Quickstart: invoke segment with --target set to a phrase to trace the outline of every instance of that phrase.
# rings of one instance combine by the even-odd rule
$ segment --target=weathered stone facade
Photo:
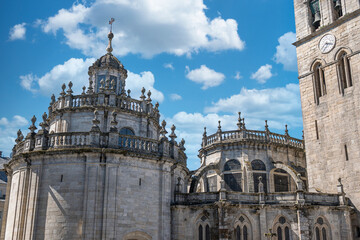
[[[360,165],[360,139],[359,130],[360,104],[359,100],[360,92],[359,88],[360,78],[360,2],[356,0],[329,1],[319,0],[319,12],[321,16],[318,29],[314,29],[312,15],[307,1],[295,0],[295,10],[297,37],[296,46],[297,50],[299,77],[306,148],[307,169],[310,191],[336,192],[337,179],[341,178],[346,193],[356,208],[360,209]],[[325,51],[326,46],[321,50],[321,39],[327,35],[334,36],[335,42],[332,47]],[[320,66],[323,83],[320,88],[325,88],[325,94],[317,93],[317,71],[316,66]],[[360,239],[360,229],[355,219],[353,230],[355,239]],[[340,3],[340,15],[335,13]],[[330,41],[327,45],[333,45]]]
[[[5,166],[8,176],[7,198],[4,207],[4,217],[0,239],[99,239],[142,240],[157,239],[198,240],[233,239],[252,240],[265,239],[292,240],[357,239],[357,221],[352,204],[359,205],[359,178],[357,162],[359,155],[357,85],[359,81],[360,62],[359,47],[359,2],[355,0],[343,1],[312,1],[294,0],[297,32],[297,47],[301,96],[304,120],[306,151],[303,140],[290,137],[286,126],[284,135],[271,132],[265,120],[264,131],[249,130],[245,126],[245,120],[239,115],[236,131],[223,131],[220,121],[217,132],[209,136],[205,129],[199,154],[201,165],[196,171],[189,171],[186,165],[185,141],[176,142],[175,125],[167,137],[165,120],[160,124],[159,105],[152,103],[150,90],[145,97],[145,88],[139,100],[130,97],[131,91],[125,91],[127,72],[121,62],[111,54],[113,33],[109,33],[108,53],[97,60],[89,69],[89,87],[80,95],[72,95],[72,83],[63,86],[58,100],[53,96],[47,113],[42,116],[41,129],[37,131],[33,116],[30,132],[25,138],[19,130],[13,152],[13,158]],[[325,42],[324,48],[319,50],[319,41],[326,32],[336,36],[336,44],[332,47],[331,42]]]

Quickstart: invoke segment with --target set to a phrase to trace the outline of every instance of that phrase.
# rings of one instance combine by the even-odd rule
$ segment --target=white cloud
[[[115,36],[113,40],[114,54],[122,56],[131,53],[149,57],[163,52],[179,55],[188,55],[200,50],[217,51],[231,49],[240,50],[244,49],[244,43],[240,38],[237,32],[237,22],[233,19],[223,19],[219,17],[210,20],[205,13],[206,7],[202,0],[190,0],[186,1],[178,0],[136,0],[132,1],[124,0],[117,1],[113,0],[96,0],[88,7],[82,4],[75,4],[69,9],[62,9],[55,15],[43,21],[42,27],[44,32],[56,34],[61,28],[66,39],[66,44],[75,49],[80,49],[85,55],[96,56],[105,52],[107,41],[106,37],[109,27],[106,20],[112,15],[116,20],[113,27]]]
[[[296,84],[288,84],[284,87],[263,89],[260,90],[256,89],[250,89],[242,88],[239,94],[234,95],[224,99],[221,99],[214,103],[210,106],[205,108],[205,113],[218,113],[222,112],[229,113],[234,113],[239,111],[244,112],[249,116],[256,118],[261,118],[266,117],[283,122],[284,119],[295,124],[301,125],[301,118],[296,120],[291,117],[291,115],[297,115],[297,113],[301,111],[299,86]]]
[[[28,128],[28,122],[24,117],[17,115],[16,115],[10,120],[4,117],[0,118],[0,144],[1,148],[0,150],[3,151],[3,155],[5,156],[9,156],[15,143],[15,140],[17,136],[17,133],[18,129],[26,129],[27,126]],[[24,137],[27,135],[23,132]]]
[[[179,139],[184,138],[187,142],[185,146],[189,161],[190,170],[199,167],[199,161],[197,157],[198,151],[201,146],[203,127],[206,126],[208,135],[214,134],[217,130],[218,120],[221,120],[222,131],[233,130],[237,129],[238,111],[241,111],[248,129],[260,130],[264,130],[264,121],[268,120],[270,131],[277,132],[283,134],[285,123],[289,125],[290,133],[292,128],[300,128],[302,124],[299,87],[297,84],[289,84],[284,87],[264,89],[260,90],[243,88],[240,93],[225,99],[221,99],[204,109],[204,113],[195,112],[195,113],[178,112],[174,116],[166,118],[168,125],[174,124],[177,128],[176,133]]]
[[[266,83],[267,80],[270,79],[273,75],[271,71],[272,70],[272,66],[268,64],[261,66],[256,72],[251,75],[251,79],[255,79],[257,82],[262,84]]]
[[[9,40],[23,40],[25,39],[26,31],[26,23],[20,23],[22,24],[18,24],[11,28],[9,34]]]
[[[209,68],[205,65],[201,65],[201,67],[197,69],[190,70],[188,66],[187,65],[186,69],[188,72],[186,76],[188,79],[192,81],[203,85],[202,88],[204,90],[208,89],[210,87],[214,87],[219,85],[224,81],[225,77],[225,75],[221,73]]]
[[[237,71],[235,76],[233,77],[237,80],[243,79],[242,78],[242,77],[239,71]]]
[[[71,80],[74,86],[74,90],[75,94],[80,93],[83,86],[88,86],[88,68],[96,59],[90,58],[84,60],[80,58],[72,58],[62,64],[57,65],[51,69],[48,73],[41,77],[36,76],[31,73],[26,75],[20,76],[21,82],[21,86],[27,90],[31,91],[34,93],[40,93],[44,95],[51,95],[52,93],[56,94],[61,92],[61,85],[64,83],[68,84]]]
[[[49,96],[54,93],[55,95],[61,92],[61,85],[65,82],[67,85],[69,81],[72,81],[74,94],[78,94],[82,92],[82,87],[84,86],[88,87],[88,67],[92,65],[95,60],[94,58],[80,59],[72,58],[67,61],[54,67],[42,77],[38,77],[31,73],[26,75],[20,76],[21,81],[20,83],[23,88],[34,93],[38,93]],[[128,77],[126,80],[126,88],[132,90],[131,96],[137,98],[141,95],[141,88],[144,87],[152,92],[152,99],[162,102],[164,99],[163,93],[154,88],[155,79],[153,74],[149,71],[145,71],[139,74],[128,71]]]
[[[274,56],[274,61],[279,64],[283,64],[285,70],[292,71],[297,71],[297,62],[296,51],[296,47],[292,45],[296,40],[296,34],[292,32],[288,32],[281,36],[278,40],[279,44],[276,48],[276,52]]]
[[[130,89],[132,92],[131,97],[136,98],[140,97],[142,87],[146,88],[146,93],[149,89],[152,93],[151,98],[156,101],[161,102],[165,99],[163,93],[158,90],[154,88],[155,80],[155,78],[151,71],[146,71],[142,72],[139,74],[133,73],[129,71],[128,72],[128,77],[126,81],[126,88]]]
[[[166,68],[173,70],[175,69],[172,63],[166,63],[163,65],[165,69]]]
[[[183,98],[181,96],[175,93],[171,94],[170,95],[170,99],[174,101],[180,100]]]

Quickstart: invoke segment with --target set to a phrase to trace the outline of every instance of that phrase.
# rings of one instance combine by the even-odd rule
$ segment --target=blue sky
[[[241,111],[248,129],[263,129],[265,118],[269,121],[270,131],[284,133],[284,125],[288,123],[290,135],[301,138],[302,125],[300,99],[298,86],[295,48],[291,44],[295,39],[293,1],[247,0],[115,0],[71,1],[58,0],[50,1],[23,1],[2,1],[0,8],[0,63],[2,75],[0,85],[2,92],[0,96],[0,149],[8,156],[13,145],[17,129],[22,129],[26,134],[31,118],[34,114],[39,118],[48,107],[52,93],[58,96],[63,82],[73,81],[75,92],[79,93],[83,85],[88,85],[87,69],[95,59],[106,53],[108,22],[111,17],[115,18],[113,29],[115,36],[113,43],[114,53],[129,72],[126,86],[132,90],[132,97],[139,98],[141,86],[153,91],[153,100],[159,101],[162,118],[168,122],[168,128],[175,123],[178,140],[184,138],[186,142],[189,169],[195,169],[200,165],[196,155],[200,146],[203,127],[208,126],[208,135],[216,131],[217,121],[222,120],[222,130],[236,130],[237,112]]]

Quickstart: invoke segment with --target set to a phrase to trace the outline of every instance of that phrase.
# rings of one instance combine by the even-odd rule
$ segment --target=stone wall
[[[296,23],[298,40],[295,44],[297,48],[300,90],[304,125],[307,166],[310,191],[336,192],[339,177],[341,178],[347,195],[356,206],[360,208],[360,190],[358,186],[360,179],[360,151],[360,138],[359,134],[360,120],[359,98],[360,94],[360,53],[360,18],[359,1],[351,0],[343,2],[344,16],[335,21],[325,21],[317,31],[310,33],[304,23],[307,19],[304,14],[306,7],[303,1],[295,0],[295,7]],[[342,49],[348,52],[353,86],[344,89],[343,95],[339,87],[337,63],[337,55]],[[315,78],[311,68],[316,61],[321,62],[324,72],[327,94],[319,98],[319,105],[315,102],[313,82]],[[336,38],[336,44],[333,50],[326,54],[321,53],[318,46],[320,39],[326,34],[333,34]],[[323,15],[328,15],[325,6]],[[346,144],[348,159],[346,159],[345,146]],[[316,131],[316,121],[317,123],[318,135]],[[324,0],[319,2],[326,5]]]
[[[351,239],[351,229],[349,229],[349,214],[348,210],[340,209],[335,207],[323,206],[317,206],[297,207],[285,204],[275,205],[256,205],[234,204],[227,202],[217,202],[213,203],[189,206],[185,205],[177,205],[172,207],[173,214],[172,223],[172,239],[177,240],[189,239],[198,240],[198,228],[200,224],[209,224],[211,231],[211,239],[235,239],[236,226],[247,226],[248,232],[248,239],[264,240],[268,239],[264,234],[269,233],[269,229],[276,234],[278,225],[283,228],[287,226],[290,230],[290,239],[295,240],[306,240],[315,239],[315,228],[317,220],[321,217],[327,230],[327,239]],[[279,218],[285,217],[285,223],[280,223]]]
[[[10,204],[7,222],[5,239],[30,239],[122,239],[126,235],[133,232],[141,232],[150,236],[154,239],[170,239],[170,217],[171,189],[174,189],[175,184],[172,177],[172,160],[166,159],[159,162],[157,158],[142,156],[131,156],[122,154],[94,152],[73,153],[70,151],[45,155],[39,155],[35,153],[26,160],[31,164],[13,162],[12,184],[9,199]],[[177,174],[184,183],[183,178],[186,172],[178,166]]]

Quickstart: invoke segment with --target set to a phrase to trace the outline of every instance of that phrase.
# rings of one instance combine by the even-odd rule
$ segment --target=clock
[[[330,34],[325,34],[321,39],[319,43],[319,48],[322,53],[328,53],[335,47],[336,39],[334,35]]]

